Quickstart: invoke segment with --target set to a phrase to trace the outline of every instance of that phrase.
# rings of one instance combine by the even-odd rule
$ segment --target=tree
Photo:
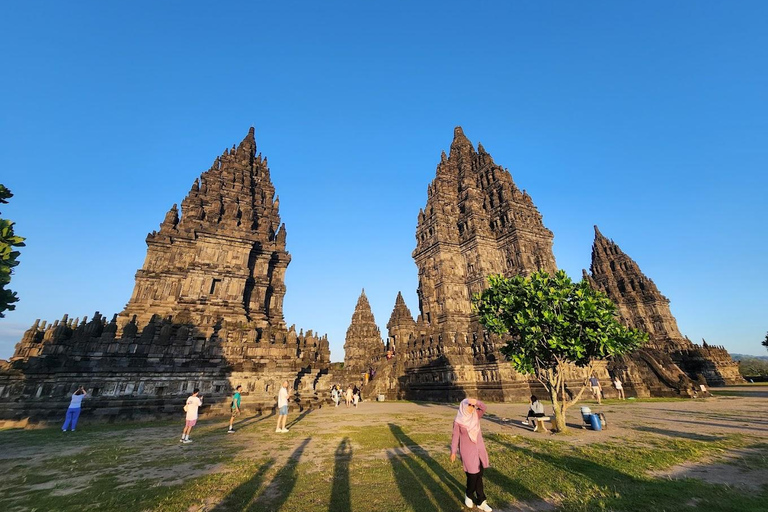
[[[625,327],[616,320],[616,307],[606,295],[595,290],[585,281],[575,283],[561,270],[552,275],[540,270],[527,278],[520,276],[508,278],[498,275],[488,277],[489,288],[473,297],[473,304],[483,326],[490,332],[501,335],[508,335],[501,350],[518,372],[535,375],[549,393],[555,413],[555,426],[558,431],[566,431],[565,416],[567,409],[578,402],[587,386],[586,378],[578,393],[569,397],[565,380],[568,366],[587,367],[591,371],[592,360],[616,356],[632,351],[648,340],[646,333]]]
[[[752,357],[745,357],[738,362],[740,374],[745,378],[764,377],[768,377],[768,361],[767,361]]]
[[[16,309],[14,303],[18,301],[17,293],[5,288],[10,282],[13,269],[19,263],[18,258],[20,252],[13,249],[24,246],[24,238],[15,235],[13,229],[14,223],[6,219],[0,218],[0,318],[4,318],[4,311]],[[6,187],[0,184],[0,204],[7,204],[7,199],[11,198],[13,195]]]
[[[762,345],[768,349],[768,333],[767,333],[763,342],[762,341]]]

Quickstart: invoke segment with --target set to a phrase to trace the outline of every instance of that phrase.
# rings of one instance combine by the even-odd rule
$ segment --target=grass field
[[[403,403],[382,405],[368,404],[353,412],[324,408],[295,418],[290,434],[274,434],[274,417],[243,418],[235,435],[226,435],[226,420],[204,420],[193,432],[193,444],[179,445],[180,422],[86,426],[66,435],[57,428],[1,431],[0,510],[9,511],[145,511],[243,511],[462,511],[465,478],[460,462],[449,463],[450,424],[453,408]],[[492,467],[485,474],[486,494],[495,510],[653,511],[674,510],[753,511],[768,510],[768,481],[746,489],[729,481],[708,482],[698,478],[674,478],[664,473],[683,463],[723,463],[735,473],[768,471],[768,444],[763,434],[735,429],[695,433],[665,428],[635,426],[602,438],[596,433],[575,430],[564,436],[532,435],[526,431],[486,421],[482,422]],[[629,418],[642,415],[644,404],[609,404],[610,411],[619,410]],[[704,408],[696,414],[721,414]],[[730,421],[726,411],[716,421]],[[645,406],[664,407],[668,402]]]

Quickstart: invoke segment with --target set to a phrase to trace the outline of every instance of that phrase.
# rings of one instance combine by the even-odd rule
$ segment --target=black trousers
[[[529,410],[528,415],[527,413],[527,418],[536,417],[543,417],[546,416],[542,413],[534,413],[533,410]]]
[[[486,497],[483,486],[483,480],[482,478],[484,469],[481,462],[479,473],[466,473],[467,479],[467,485],[466,496],[472,499],[478,505],[485,501]]]

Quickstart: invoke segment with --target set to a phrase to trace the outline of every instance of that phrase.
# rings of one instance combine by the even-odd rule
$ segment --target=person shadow
[[[417,443],[405,433],[399,425],[388,423],[389,428],[399,445],[390,455],[390,461],[400,493],[413,510],[455,511],[461,509],[463,502],[464,486],[438,462],[433,458]],[[462,496],[461,503],[458,496]]]
[[[353,450],[349,438],[345,437],[338,446],[335,452],[335,461],[333,479],[329,507],[328,512],[351,512],[350,477],[349,467],[352,459]]]
[[[212,509],[212,512],[222,512],[236,510],[243,510],[252,500],[254,496],[261,487],[264,477],[267,472],[275,463],[275,459],[273,457],[260,466],[253,476],[230,492],[218,505]]]
[[[299,414],[296,418],[291,421],[287,423],[286,428],[291,428],[295,425],[297,424],[304,419],[307,415],[311,413],[314,409],[311,409],[307,408]]]
[[[308,437],[290,454],[285,464],[274,476],[268,485],[262,489],[262,483],[267,472],[274,464],[275,460],[271,459],[260,467],[252,477],[229,493],[213,510],[217,512],[233,511],[244,512],[258,512],[266,510],[279,510],[287,500],[296,484],[298,476],[297,467],[304,451],[312,438]],[[260,495],[256,495],[261,490]]]
[[[246,417],[234,422],[233,426],[239,429],[256,424],[274,416],[274,412],[268,414],[263,414],[254,416]]]

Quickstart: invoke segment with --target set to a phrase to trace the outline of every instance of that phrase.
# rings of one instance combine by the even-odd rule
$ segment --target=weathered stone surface
[[[552,249],[552,233],[543,225],[542,218],[528,194],[518,189],[508,171],[497,165],[480,144],[476,151],[460,128],[456,128],[449,155],[443,154],[437,168],[435,180],[429,185],[426,208],[419,212],[414,259],[419,270],[419,318],[415,324],[399,294],[389,324],[389,346],[397,349],[394,361],[381,361],[379,373],[388,377],[374,384],[372,392],[421,399],[454,401],[469,395],[491,400],[522,400],[533,391],[541,392],[540,383],[513,371],[500,352],[501,340],[484,332],[471,310],[471,296],[486,287],[486,277],[491,274],[526,275],[537,270],[556,271],[556,264]],[[738,381],[738,370],[723,347],[698,347],[681,335],[666,299],[630,258],[596,231],[597,236],[593,251],[592,276],[585,275],[595,288],[603,290],[617,303],[621,317],[628,325],[649,331],[652,341],[639,352],[615,360],[594,362],[594,370],[608,397],[617,394],[610,384],[613,377],[620,377],[628,394],[638,396],[692,396],[697,382],[704,378],[711,384]],[[566,377],[571,388],[579,389],[585,377],[584,369],[572,367]],[[398,384],[395,392],[391,383],[396,380]]]
[[[432,400],[457,400],[469,394],[489,400],[521,400],[530,393],[529,379],[514,372],[508,364],[502,362],[499,339],[484,333],[471,309],[471,296],[484,289],[488,274],[525,275],[540,269],[555,271],[556,265],[552,249],[553,234],[543,224],[541,216],[527,193],[517,188],[509,172],[497,164],[480,144],[476,150],[458,126],[448,156],[444,152],[436,170],[436,177],[428,187],[426,207],[419,212],[414,257],[419,273],[419,317],[416,323],[399,295],[388,327],[390,345],[396,348],[395,362],[386,362],[399,373],[399,396]]]
[[[166,215],[158,230],[147,235],[148,252],[143,266],[137,273],[134,291],[124,311],[108,321],[97,312],[91,321],[70,320],[67,315],[51,324],[37,322],[25,333],[10,361],[0,368],[0,415],[18,420],[30,415],[39,417],[46,408],[35,401],[59,401],[83,384],[98,398],[103,415],[133,416],[128,411],[161,412],[168,402],[186,396],[196,386],[208,397],[207,405],[224,399],[238,383],[244,386],[244,407],[260,409],[273,406],[280,382],[291,381],[304,405],[316,400],[312,386],[331,364],[327,337],[286,327],[283,316],[284,278],[291,257],[286,250],[286,230],[279,217],[279,207],[266,159],[256,152],[253,128],[239,146],[226,151],[194,183],[179,212],[175,204]],[[128,403],[130,407],[108,405],[115,400]]]
[[[649,333],[649,341],[643,348],[646,358],[653,357],[657,360],[671,358],[676,367],[696,382],[703,380],[711,386],[744,382],[738,371],[738,366],[723,347],[712,347],[703,342],[702,346],[693,343],[681,334],[669,306],[670,300],[662,295],[653,281],[644,275],[635,261],[623,252],[615,242],[604,236],[595,225],[595,237],[592,250],[592,260],[589,274],[584,270],[584,277],[593,287],[606,293],[617,306],[620,317],[624,324]],[[652,381],[646,377],[646,384]]]
[[[367,371],[376,358],[380,357],[384,352],[384,344],[382,340],[380,331],[376,324],[369,302],[363,289],[356,305],[351,322],[346,334],[346,339],[344,347],[345,357],[344,371],[351,376],[359,376]]]

